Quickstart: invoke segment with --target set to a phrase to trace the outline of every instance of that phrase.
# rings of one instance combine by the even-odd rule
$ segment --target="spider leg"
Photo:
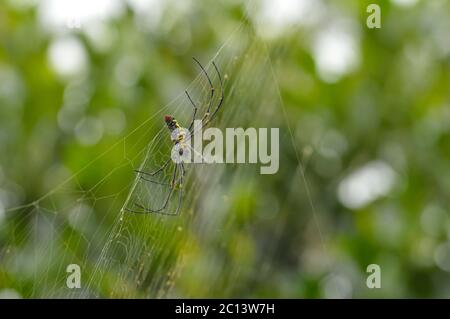
[[[202,128],[206,126],[210,122],[212,121],[223,104],[224,99],[224,95],[223,82],[221,74],[215,62],[213,60],[212,64],[218,76],[219,81],[220,85],[220,98],[215,109],[211,112],[212,103],[214,95],[215,89],[212,84],[211,78],[202,65],[194,58],[194,59],[201,68],[203,73],[205,74],[211,87],[211,92],[212,92],[208,106],[208,108],[206,112],[202,118]],[[190,130],[192,136],[195,132],[192,131],[193,122],[192,120]],[[196,105],[188,94],[189,99],[196,109]]]
[[[127,209],[126,210],[130,212],[141,214],[156,213],[164,215],[178,215],[182,198],[182,192],[180,188],[180,194],[179,203],[177,209],[175,213],[167,213],[163,212],[166,208],[171,198],[176,185],[176,181],[178,169],[178,165],[176,165],[174,171],[172,178],[170,183],[161,183],[146,179],[142,177],[141,178],[147,181],[158,184],[170,186],[170,190],[168,195],[166,197],[163,204],[160,208],[156,209],[151,209],[146,207],[139,203],[134,203],[135,206],[141,209],[140,211]],[[182,173],[180,177],[180,186],[183,180],[184,174],[184,168],[181,169]]]
[[[197,112],[197,108],[196,104],[195,104],[187,91],[185,91],[186,94],[188,98],[194,109],[194,110],[191,122],[189,128],[189,132],[192,133],[192,129],[194,124],[195,117]]]
[[[167,186],[171,186],[171,184],[169,183],[164,183],[152,180],[147,178],[143,176],[141,176],[141,179],[147,182],[153,183],[155,184]]]
[[[141,174],[149,176],[154,176],[164,170],[168,165],[171,161],[171,158],[169,158],[160,168],[153,172],[147,172],[139,170],[135,170],[135,172]],[[142,179],[142,176],[141,177]]]
[[[136,214],[144,214],[142,215],[149,214],[156,214],[170,216],[175,216],[179,214],[177,213],[175,214],[171,213],[167,213],[158,211],[154,211],[150,210],[142,205],[135,203],[135,206],[139,207],[142,210],[134,210],[126,208],[124,208],[125,211]]]
[[[181,170],[181,172],[179,184],[179,192],[178,205],[176,211],[174,215],[178,215],[181,207],[182,206],[183,190],[183,185],[185,173],[185,169],[183,163],[180,164]]]
[[[151,209],[146,209],[146,210],[154,212],[159,212],[165,209],[172,195],[175,185],[176,177],[177,175],[178,165],[175,165],[175,167],[172,178],[170,184],[170,190],[168,195],[167,195],[163,205],[161,208],[155,210]],[[138,204],[135,203],[135,205],[139,207]]]
[[[193,59],[198,65],[201,69],[203,73],[206,77],[209,83],[211,93],[210,96],[207,111],[203,117],[203,119],[202,120],[208,117],[210,112],[213,100],[214,94],[215,89],[212,83],[212,81],[208,74],[200,62],[194,57],[193,58]]]
[[[215,116],[221,107],[223,103],[224,99],[224,95],[223,84],[222,78],[218,68],[214,61],[212,63],[215,69],[218,76],[220,85],[221,95],[220,99],[215,109],[209,118],[206,123],[209,123]]]

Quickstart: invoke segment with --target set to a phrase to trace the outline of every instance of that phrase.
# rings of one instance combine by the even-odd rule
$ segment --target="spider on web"
[[[158,184],[169,188],[169,190],[161,206],[155,209],[147,207],[138,202],[132,203],[136,209],[125,208],[126,211],[138,214],[149,214],[154,213],[158,214],[175,216],[179,214],[182,205],[183,191],[183,184],[186,172],[183,161],[176,162],[170,157],[157,169],[152,172],[148,172],[140,170],[135,170],[141,180],[150,183]],[[193,58],[195,62],[200,68],[208,83],[210,91],[206,111],[201,118],[201,129],[213,120],[224,102],[224,94],[222,78],[219,70],[214,61],[212,63],[218,77],[220,85],[220,96],[216,105],[213,105],[214,98],[216,90],[210,77],[207,71],[197,59]],[[171,134],[172,141],[179,156],[187,155],[186,153],[190,152],[190,147],[186,143],[186,132],[174,117],[170,115],[165,115],[164,120]],[[198,108],[186,89],[185,93],[189,101],[193,108],[192,118],[188,130],[191,136],[193,136],[194,124]],[[172,176],[170,178],[170,182],[164,183],[154,180],[154,178],[163,173],[174,165]],[[179,190],[177,206],[175,212],[171,213],[166,211],[168,205],[173,195],[175,189]]]

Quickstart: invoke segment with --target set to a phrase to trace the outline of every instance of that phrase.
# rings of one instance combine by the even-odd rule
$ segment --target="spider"
[[[147,172],[140,170],[135,170],[141,180],[147,182],[161,185],[169,188],[169,192],[162,203],[161,207],[154,209],[145,206],[138,202],[133,203],[135,209],[124,208],[129,212],[139,214],[148,214],[155,213],[165,215],[175,216],[179,214],[182,205],[183,189],[183,184],[186,171],[185,167],[182,161],[176,164],[170,157],[159,168],[152,172]],[[205,114],[201,118],[201,129],[212,121],[223,104],[224,98],[224,94],[222,78],[218,68],[213,60],[212,64],[218,76],[220,87],[220,96],[217,104],[213,107],[213,103],[215,92],[215,88],[208,73],[199,61],[195,58],[192,58],[200,68],[208,83],[210,89],[209,98]],[[164,120],[165,124],[170,132],[172,141],[179,155],[182,156],[184,152],[189,152],[189,148],[186,144],[186,133],[176,119],[171,115],[165,115]],[[185,93],[189,102],[193,108],[193,112],[191,121],[188,130],[191,136],[193,135],[194,123],[197,113],[198,108],[186,89]],[[174,166],[173,173],[169,183],[164,183],[154,180],[155,177],[161,174],[170,167],[171,162]],[[172,213],[166,211],[167,207],[175,189],[179,189],[178,201],[176,210]]]

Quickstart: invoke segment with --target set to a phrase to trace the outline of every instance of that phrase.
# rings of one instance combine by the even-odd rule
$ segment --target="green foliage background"
[[[208,287],[208,271],[213,272],[216,264],[197,251],[202,247],[188,244],[191,255],[183,262],[185,269],[174,282],[168,277],[163,282],[176,287],[163,295],[143,289],[133,280],[121,282],[122,292],[118,291],[117,281],[127,277],[107,270],[95,290],[83,296],[130,297],[359,297],[450,297],[450,221],[449,217],[450,171],[450,58],[449,21],[450,5],[448,1],[419,1],[411,6],[402,6],[390,1],[376,1],[382,8],[382,29],[370,29],[365,26],[369,1],[320,1],[323,16],[316,22],[307,23],[308,13],[270,37],[263,30],[276,28],[256,17],[264,2],[252,1],[247,14],[246,5],[238,1],[198,1],[154,3],[161,8],[159,17],[136,10],[129,2],[121,2],[121,12],[104,19],[100,42],[81,29],[69,29],[63,26],[48,28],[42,24],[42,5],[12,0],[1,3],[0,11],[0,295],[30,297],[79,297],[65,286],[65,264],[83,263],[83,276],[98,270],[96,260],[113,229],[133,175],[129,169],[122,170],[94,196],[87,192],[124,161],[124,146],[110,148],[125,136],[132,136],[125,154],[139,163],[137,155],[159,128],[156,118],[146,136],[129,135],[161,107],[177,97],[197,74],[190,57],[206,61],[216,53],[240,23],[255,33],[253,41],[264,44],[273,69],[274,82],[279,90],[284,112],[281,130],[292,132],[293,144],[303,165],[299,165],[294,151],[283,153],[279,176],[230,193],[232,217],[221,235],[227,247],[211,245],[229,266],[218,273],[213,287]],[[313,40],[335,19],[349,21],[348,30],[356,35],[359,57],[355,68],[330,82],[319,73]],[[339,185],[360,168],[374,161],[382,162],[394,172],[394,181],[388,192],[356,207],[348,207],[339,196]],[[50,54],[53,41],[68,35],[80,41],[86,51],[87,69],[76,75],[61,76],[52,65]],[[47,228],[36,222],[33,206],[17,210],[10,209],[39,199],[73,174],[77,174],[76,182],[62,196],[43,200],[39,205],[55,208],[43,213],[57,231],[57,236],[48,236]],[[79,230],[67,223],[68,216],[56,208],[69,204],[82,196],[94,207],[85,221],[86,228]],[[366,287],[366,266],[375,263],[382,267],[382,286],[379,290]],[[88,143],[95,138],[96,127],[100,125],[103,133],[93,145],[83,144],[83,130],[89,130],[93,126],[94,136],[87,136]],[[270,246],[270,267],[257,263],[266,246]],[[283,204],[268,200],[267,194],[273,194],[273,198],[288,198]],[[272,211],[275,217],[258,219],[258,213]],[[46,247],[53,247],[52,262],[48,262]],[[159,271],[149,269],[148,278]],[[71,93],[76,97],[68,107]],[[162,236],[159,240],[170,242],[170,238]],[[256,219],[259,231],[252,228]]]

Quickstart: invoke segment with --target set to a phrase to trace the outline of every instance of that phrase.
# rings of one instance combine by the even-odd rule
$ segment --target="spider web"
[[[285,214],[304,215],[306,212],[287,210],[282,207],[300,196],[310,201],[313,212],[314,207],[299,160],[291,132],[286,129],[286,120],[277,87],[270,58],[264,45],[244,21],[205,66],[217,89],[217,76],[211,63],[215,61],[224,79],[225,101],[224,105],[211,125],[223,130],[228,127],[280,127],[280,172],[274,175],[261,175],[257,164],[187,164],[182,207],[177,217],[154,214],[142,215],[130,213],[124,210],[136,201],[145,206],[161,207],[169,189],[164,185],[146,182],[133,172],[137,169],[150,172],[161,166],[168,158],[172,144],[169,133],[162,120],[165,114],[173,114],[181,124],[188,125],[192,114],[192,107],[183,92],[144,121],[138,127],[45,196],[31,204],[9,209],[4,225],[10,232],[2,239],[0,248],[1,264],[0,280],[4,286],[27,292],[24,297],[122,297],[126,298],[165,297],[243,297],[254,296],[252,290],[277,275],[277,255],[283,243],[283,230],[291,218]],[[199,107],[197,118],[203,116],[208,100],[209,85],[201,72],[187,89]],[[95,186],[87,189],[83,185],[83,174],[102,165],[102,158],[111,156],[122,158],[120,166],[101,169],[106,172]],[[78,264],[82,271],[82,288],[70,290],[66,286],[68,264]],[[173,173],[173,166],[157,176],[159,182],[168,183]],[[120,189],[111,189],[112,181],[129,175],[129,183],[122,184]],[[299,170],[290,172],[284,162],[298,160]],[[280,195],[271,193],[271,184],[279,185],[286,190]],[[174,210],[180,190],[175,190],[168,209]],[[103,212],[95,215],[93,210]]]

